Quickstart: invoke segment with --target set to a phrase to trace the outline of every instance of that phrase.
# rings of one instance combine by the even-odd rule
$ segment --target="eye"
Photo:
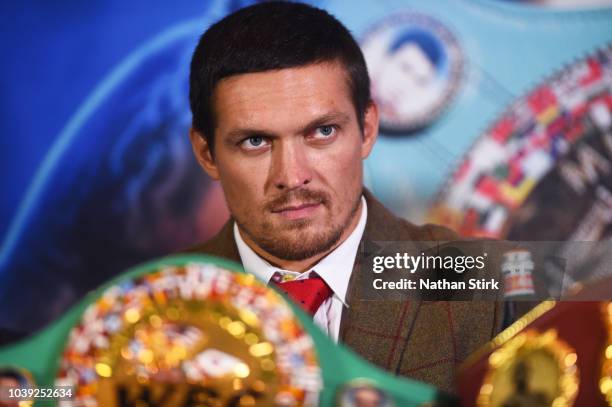
[[[332,137],[336,132],[336,127],[332,125],[324,125],[326,126],[321,126],[316,129],[315,136],[322,139],[326,139]]]
[[[265,137],[261,136],[252,136],[247,138],[240,142],[240,145],[243,149],[248,150],[255,150],[260,149],[266,146],[267,146],[267,141]]]

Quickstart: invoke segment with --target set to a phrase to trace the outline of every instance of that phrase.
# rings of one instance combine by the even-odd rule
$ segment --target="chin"
[[[305,229],[309,229],[316,230],[316,226],[314,225],[314,221],[310,219],[298,219],[294,220],[289,220],[285,222],[284,228],[290,230],[294,231],[295,230],[300,230],[304,231]]]
[[[329,229],[323,231],[312,225],[306,230],[300,230],[296,228],[278,233],[274,233],[272,239],[258,242],[259,246],[268,252],[279,258],[287,260],[303,260],[327,251],[337,243],[341,234],[341,230],[338,231]]]

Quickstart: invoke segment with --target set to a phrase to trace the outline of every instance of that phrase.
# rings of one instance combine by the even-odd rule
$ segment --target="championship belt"
[[[478,352],[474,354],[462,365],[456,382],[462,405],[484,407],[555,406],[612,406],[612,301],[593,301],[592,298],[602,298],[612,292],[612,279],[608,279],[578,293],[571,301],[546,301],[541,303],[500,334]]]
[[[345,348],[332,342],[315,327],[309,316],[282,295],[243,271],[239,265],[218,258],[196,255],[180,255],[164,258],[132,269],[89,295],[60,319],[35,336],[0,350],[0,406],[46,405],[73,406],[328,406],[432,406],[453,405],[453,399],[429,385],[395,377],[369,364]]]

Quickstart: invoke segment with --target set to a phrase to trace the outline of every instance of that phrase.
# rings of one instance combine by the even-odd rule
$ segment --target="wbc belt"
[[[1,395],[5,403],[13,402],[46,404],[40,399],[67,406],[293,406],[338,405],[415,406],[452,405],[452,399],[426,384],[394,377],[372,366],[341,346],[333,343],[315,327],[309,317],[283,296],[246,273],[236,264],[221,259],[195,255],[180,255],[161,259],[132,269],[89,295],[59,320],[35,336],[0,350],[0,376],[14,380],[17,390],[39,389],[38,394],[19,392],[20,398],[8,397],[7,388]],[[44,395],[43,389],[63,391]]]
[[[479,351],[474,354],[463,364],[457,379],[457,387],[462,405],[479,406],[612,406],[612,301],[594,301],[593,298],[604,298],[612,293],[612,279],[608,278],[578,293],[569,301],[558,302],[545,300],[512,325]]]

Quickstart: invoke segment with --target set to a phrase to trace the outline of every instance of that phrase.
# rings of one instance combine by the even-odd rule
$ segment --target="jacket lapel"
[[[234,221],[231,217],[224,225],[220,231],[210,240],[202,244],[184,250],[184,252],[198,253],[202,253],[227,259],[234,261],[240,264],[242,264],[233,233],[233,227]]]
[[[387,370],[394,372],[398,371],[408,339],[412,334],[415,321],[420,311],[422,301],[399,301],[364,299],[362,293],[365,282],[361,264],[364,257],[366,242],[405,241],[427,240],[415,226],[396,217],[391,213],[365,189],[364,194],[368,207],[368,216],[366,226],[352,272],[347,295],[347,305],[343,311],[340,329],[340,341],[371,362]]]

